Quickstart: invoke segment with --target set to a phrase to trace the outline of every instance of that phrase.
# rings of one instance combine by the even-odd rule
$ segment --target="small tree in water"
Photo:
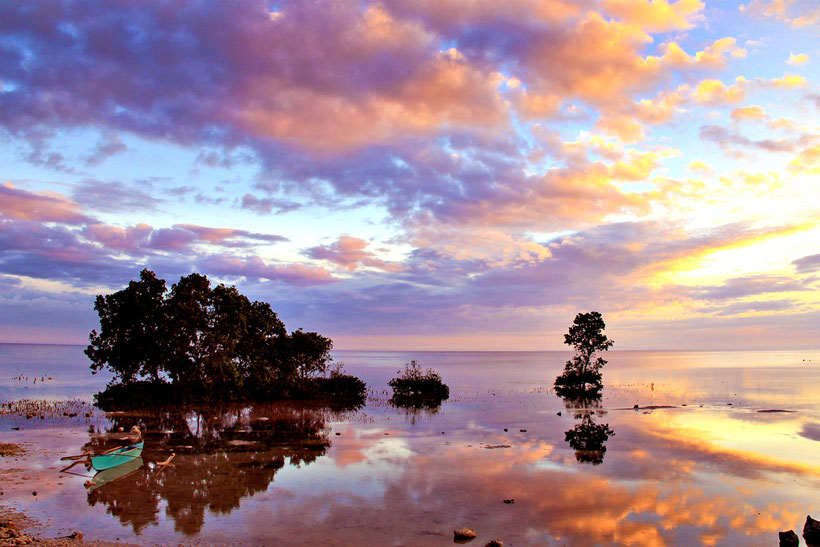
[[[602,387],[602,377],[600,369],[608,362],[600,357],[594,359],[595,353],[599,351],[606,351],[615,343],[603,333],[606,325],[600,313],[593,311],[588,313],[580,313],[576,316],[565,337],[565,344],[570,345],[578,352],[566,363],[564,371],[555,381],[555,390],[561,396],[569,395],[598,396]]]
[[[399,406],[436,406],[449,397],[449,388],[443,381],[439,374],[428,368],[425,373],[414,359],[406,365],[404,371],[398,371],[400,376],[392,379],[387,383],[393,390],[392,402]]]

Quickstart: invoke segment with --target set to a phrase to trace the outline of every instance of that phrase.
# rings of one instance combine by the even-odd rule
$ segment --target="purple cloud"
[[[128,148],[115,133],[104,133],[103,137],[97,144],[95,148],[90,155],[85,158],[85,166],[95,166],[100,164],[112,156],[122,153]]]
[[[145,191],[128,184],[117,181],[106,182],[92,179],[87,179],[75,185],[72,194],[73,198],[79,203],[93,210],[109,212],[133,212],[145,210],[152,210],[165,201],[154,197]]]
[[[792,263],[798,273],[808,273],[820,270],[820,254],[816,254],[803,257],[792,261]]]
[[[301,208],[301,204],[292,201],[272,198],[258,198],[251,194],[245,194],[241,199],[240,208],[252,211],[258,214],[280,214],[296,210]]]

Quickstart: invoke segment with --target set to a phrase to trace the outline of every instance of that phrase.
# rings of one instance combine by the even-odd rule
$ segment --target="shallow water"
[[[476,546],[498,537],[507,545],[773,545],[778,530],[801,529],[806,514],[820,515],[820,405],[818,400],[820,352],[612,352],[604,370],[605,390],[600,404],[579,408],[549,390],[569,352],[336,352],[333,356],[374,390],[365,407],[346,414],[282,404],[179,409],[152,415],[104,414],[77,401],[27,418],[19,413],[0,415],[0,440],[26,443],[30,453],[18,460],[0,459],[0,469],[26,469],[4,485],[0,503],[25,512],[43,522],[41,534],[52,538],[79,529],[89,538],[145,543],[450,545],[453,529],[468,526],[477,530]],[[76,398],[87,401],[108,379],[89,375],[81,347],[0,346],[0,400]],[[84,477],[57,474],[60,456],[111,443],[110,432],[139,422],[148,430],[143,466],[115,480],[86,489]],[[438,371],[451,388],[451,397],[439,409],[413,412],[388,405],[387,382],[410,358]],[[173,453],[172,465],[164,469],[150,466]],[[11,380],[18,377],[52,377],[51,381]],[[633,405],[675,407],[634,411]]]

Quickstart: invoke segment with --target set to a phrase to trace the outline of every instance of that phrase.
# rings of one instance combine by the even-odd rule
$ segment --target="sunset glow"
[[[600,310],[616,349],[817,348],[820,332],[820,8],[787,0],[716,2],[696,0],[435,0],[168,3],[151,1],[108,3],[77,0],[60,3],[6,2],[0,10],[0,342],[84,343],[97,322],[92,298],[121,288],[147,267],[171,283],[194,270],[270,304],[289,327],[322,332],[343,349],[562,350],[563,333],[578,311]]]

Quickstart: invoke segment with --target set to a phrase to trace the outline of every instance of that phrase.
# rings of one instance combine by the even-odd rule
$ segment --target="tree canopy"
[[[577,314],[565,337],[565,343],[572,346],[578,352],[566,363],[564,371],[555,381],[556,391],[561,395],[572,393],[594,395],[598,394],[602,388],[602,377],[600,369],[608,362],[600,357],[594,360],[595,352],[606,351],[615,343],[603,333],[605,324],[600,312],[593,311],[588,313],[581,313]]]
[[[94,373],[106,367],[114,373],[114,381],[126,385],[135,383],[170,384],[197,395],[217,394],[224,399],[249,398],[272,395],[285,395],[300,388],[300,384],[325,372],[332,346],[332,340],[317,333],[298,330],[288,334],[284,324],[267,303],[249,300],[234,287],[221,284],[213,288],[206,276],[196,273],[183,277],[167,291],[165,280],[157,278],[154,272],[144,269],[138,281],[131,281],[125,289],[95,299],[95,308],[100,318],[100,331],[93,330],[85,353],[91,360]]]

